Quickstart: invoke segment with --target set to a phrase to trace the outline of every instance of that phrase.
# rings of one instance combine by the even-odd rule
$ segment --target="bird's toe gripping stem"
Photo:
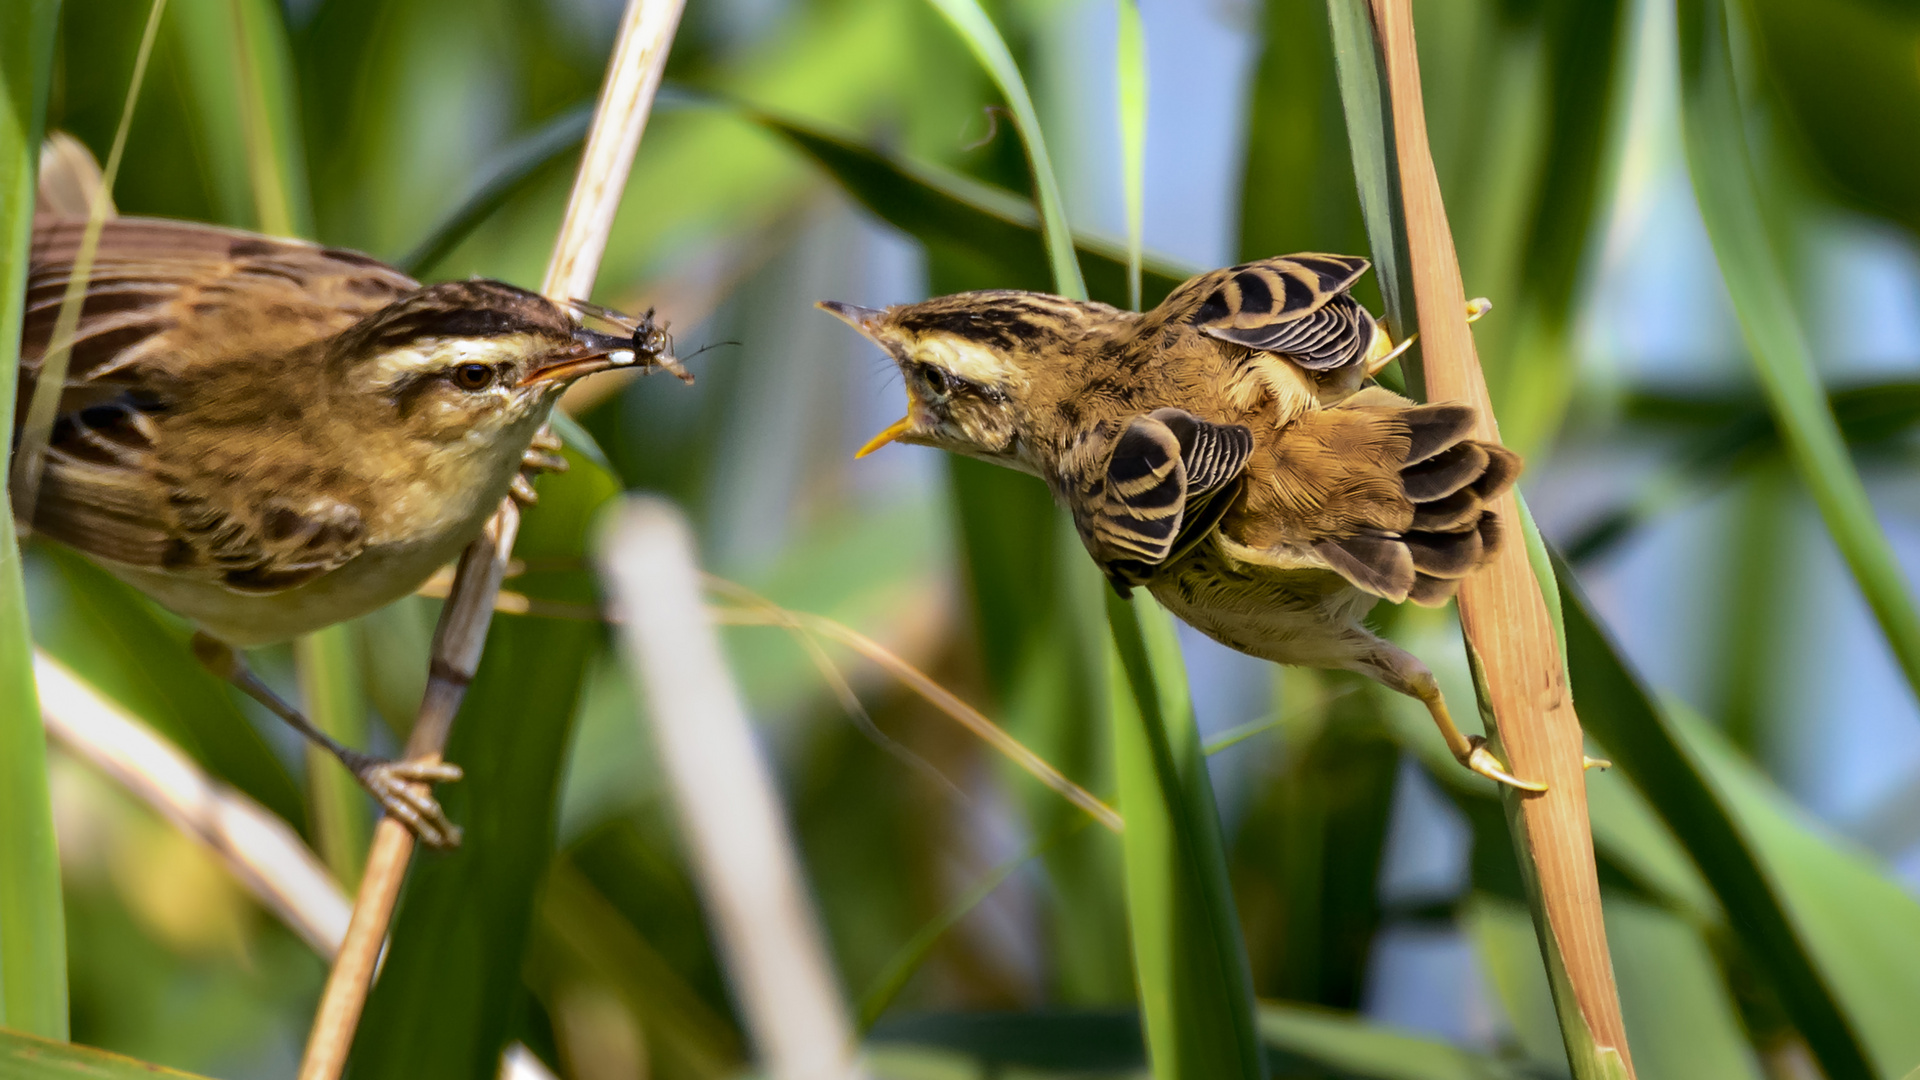
[[[388,814],[398,820],[428,846],[443,849],[457,847],[461,840],[461,829],[450,821],[432,794],[430,784],[460,781],[463,774],[459,766],[432,758],[389,761],[367,755],[357,755],[346,763],[356,779],[382,806]]]
[[[542,473],[567,471],[568,463],[560,453],[563,445],[560,437],[549,428],[543,426],[535,435],[530,445],[523,455],[520,470],[511,481],[510,492],[515,500],[524,506],[531,506],[538,502],[532,479]]]

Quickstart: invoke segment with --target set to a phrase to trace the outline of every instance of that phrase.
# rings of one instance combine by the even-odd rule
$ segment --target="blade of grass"
[[[1328,0],[1330,29],[1353,166],[1376,277],[1387,319],[1396,339],[1415,328],[1411,274],[1395,144],[1394,122],[1382,85],[1381,64],[1368,0]],[[1408,388],[1423,388],[1418,344],[1402,356]]]
[[[112,192],[145,75],[166,6],[166,0],[153,0],[137,51],[114,138],[88,218],[50,339],[39,366],[25,417],[15,437],[16,450],[11,472],[11,505],[24,533],[30,533],[44,459],[64,389],[71,351],[101,230],[113,211]]]
[[[24,1033],[0,1029],[0,1075],[15,1080],[199,1080],[192,1075],[101,1050],[33,1037]]]
[[[1570,666],[1594,733],[1668,823],[1710,884],[1747,950],[1768,976],[1781,1002],[1828,1077],[1877,1076],[1857,1026],[1837,994],[1830,974],[1812,953],[1804,931],[1778,892],[1776,875],[1755,852],[1747,834],[1693,752],[1605,632],[1564,564],[1557,566]]]
[[[756,110],[746,116],[787,138],[824,168],[853,197],[885,221],[911,234],[928,248],[936,264],[944,257],[966,265],[969,277],[996,287],[1046,289],[1052,276],[1048,250],[1041,238],[1040,220],[1028,201],[959,173],[893,157],[800,120]],[[1091,297],[1118,306],[1127,303],[1127,257],[1124,247],[1083,235],[1075,240]],[[1192,272],[1158,257],[1143,256],[1143,302],[1156,302]]]
[[[1865,487],[1852,463],[1820,382],[1764,219],[1745,133],[1747,120],[1736,84],[1727,8],[1715,0],[1684,0],[1678,5],[1683,133],[1697,201],[1759,378],[1790,456],[1915,695],[1920,697],[1920,617],[1909,584],[1874,513]]]
[[[1127,823],[1124,839],[1129,912],[1142,1014],[1156,1078],[1190,1080],[1267,1076],[1255,1024],[1251,976],[1227,877],[1224,842],[1170,617],[1151,599],[1125,600],[1109,595],[1106,609],[1113,637],[1110,671],[1120,800]]]
[[[1122,154],[1121,166],[1127,225],[1128,299],[1130,308],[1141,311],[1145,156],[1148,94],[1146,48],[1138,0],[1116,0],[1118,17],[1117,60],[1117,92]]]
[[[448,256],[484,221],[514,196],[543,169],[578,149],[584,142],[592,117],[592,107],[584,104],[559,114],[537,129],[521,137],[497,153],[469,193],[416,246],[395,264],[407,273],[418,278]]]
[[[297,639],[293,653],[307,716],[318,728],[349,747],[365,747],[369,728],[351,626],[339,624]],[[367,798],[351,775],[323,748],[310,744],[305,749],[308,768],[309,817],[315,845],[336,878],[349,890],[357,887],[371,824]]]
[[[310,236],[313,228],[292,69],[292,59],[281,5],[267,0],[229,0],[234,71],[237,81],[244,144],[258,230],[276,236]]]
[[[1570,1063],[1578,1080],[1634,1076],[1602,915],[1585,791],[1583,737],[1567,688],[1558,629],[1524,543],[1509,542],[1461,587],[1457,606],[1489,732],[1498,736],[1514,774],[1548,783],[1549,791],[1525,796],[1509,787],[1503,794]],[[1460,271],[1428,143],[1410,0],[1373,0],[1374,23],[1393,123],[1393,154],[1424,352],[1424,378],[1429,399],[1463,401],[1477,409],[1476,438],[1497,442],[1500,438],[1467,320]],[[1523,519],[1517,496],[1508,493],[1492,507],[1509,524]]]
[[[992,868],[930,921],[922,926],[886,963],[859,998],[856,1017],[857,1030],[863,1034],[871,1029],[931,953],[934,947],[949,931],[997,890],[1003,883],[1023,866],[1084,826],[1085,820],[1073,822],[1051,835],[1035,838],[1020,851]]]
[[[1056,292],[1069,298],[1086,299],[1087,291],[1075,253],[1073,239],[1039,121],[1024,80],[1002,36],[977,0],[928,0],[952,24],[993,81],[1012,111],[1015,127],[1023,143],[1031,173]]]
[[[11,514],[0,514],[0,1024],[57,1040],[69,1035],[64,914],[45,763],[45,739],[39,725],[20,553]],[[0,194],[0,352],[0,430],[14,431],[16,377],[39,150],[54,52],[58,3],[43,1],[0,5]],[[10,471],[0,468],[0,495]],[[6,451],[0,448],[0,466],[6,465]]]

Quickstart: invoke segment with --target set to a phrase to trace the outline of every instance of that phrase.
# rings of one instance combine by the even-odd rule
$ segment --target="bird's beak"
[[[908,416],[903,417],[877,434],[859,449],[854,456],[856,460],[865,457],[910,431],[912,427],[911,411]]]
[[[519,384],[523,388],[544,384],[567,384],[581,377],[603,371],[636,366],[639,361],[631,339],[583,328],[574,330],[572,346],[550,357],[547,362],[531,371]],[[666,358],[670,363],[659,365],[672,367],[671,358]]]
[[[885,313],[882,309],[868,308],[836,301],[820,301],[816,306],[834,315],[869,339],[876,340],[872,329]],[[908,414],[878,433],[856,452],[855,459],[863,458],[910,432],[913,427],[913,403],[912,390],[908,389],[909,409]]]
[[[815,306],[834,315],[853,328],[871,339],[873,326],[885,313],[883,309],[868,308],[836,301],[820,301]]]

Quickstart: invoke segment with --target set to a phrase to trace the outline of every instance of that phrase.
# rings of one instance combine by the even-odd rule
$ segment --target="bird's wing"
[[[180,374],[194,363],[220,363],[223,343],[254,341],[266,329],[278,347],[291,349],[306,341],[329,337],[419,286],[413,279],[363,254],[196,223],[144,218],[115,218],[104,223],[87,280],[85,297],[68,364],[66,390],[92,383],[135,384],[140,367],[153,364]],[[85,230],[83,218],[44,217],[35,220],[22,340],[22,380],[30,382],[47,350]]]
[[[64,415],[56,422],[34,508],[34,529],[85,553],[124,565],[207,579],[242,593],[273,593],[294,587],[344,565],[365,548],[364,524],[359,509],[338,500],[307,498],[299,504],[271,495],[258,505],[225,505],[197,494],[155,463],[156,423],[147,403],[127,394]]]
[[[1335,408],[1304,413],[1264,446],[1251,467],[1244,509],[1225,527],[1236,556],[1261,561],[1259,552],[1272,552],[1274,564],[1299,567],[1298,552],[1309,551],[1357,587],[1390,600],[1440,604],[1451,596],[1462,578],[1487,560],[1500,543],[1499,521],[1485,505],[1512,484],[1522,467],[1518,456],[1500,446],[1468,439],[1476,417],[1471,407],[1456,404],[1414,405],[1378,387],[1365,389]]]
[[[1373,340],[1374,320],[1347,292],[1369,267],[1368,261],[1359,257],[1306,253],[1248,263],[1203,275],[1180,287],[1167,301],[1168,309],[1185,311],[1185,320],[1212,337],[1257,350],[1283,355],[1309,370],[1327,370],[1349,364],[1361,357]]]
[[[417,286],[412,279],[364,255],[193,223],[120,217],[105,223],[90,273],[34,508],[34,528],[89,554],[128,565],[207,574],[245,591],[276,591],[333,569],[359,550],[358,512],[346,506],[214,508],[198,502],[155,467],[162,418],[197,375],[266,340],[285,353],[332,336]],[[44,217],[35,221],[24,326],[15,444],[68,286],[85,223],[71,218]]]
[[[1063,488],[1084,544],[1118,591],[1150,578],[1157,567],[1182,552],[1212,528],[1232,500],[1231,492],[1252,450],[1252,435],[1244,426],[1211,424],[1179,409],[1165,408],[1131,419],[1113,440],[1109,454],[1096,449],[1080,458],[1090,464],[1084,476],[1066,476]]]

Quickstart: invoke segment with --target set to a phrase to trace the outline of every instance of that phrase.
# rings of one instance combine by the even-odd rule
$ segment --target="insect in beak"
[[[586,375],[642,363],[642,353],[632,340],[587,329],[576,329],[573,335],[575,345],[526,375],[519,385],[524,388],[542,384],[567,383]]]

